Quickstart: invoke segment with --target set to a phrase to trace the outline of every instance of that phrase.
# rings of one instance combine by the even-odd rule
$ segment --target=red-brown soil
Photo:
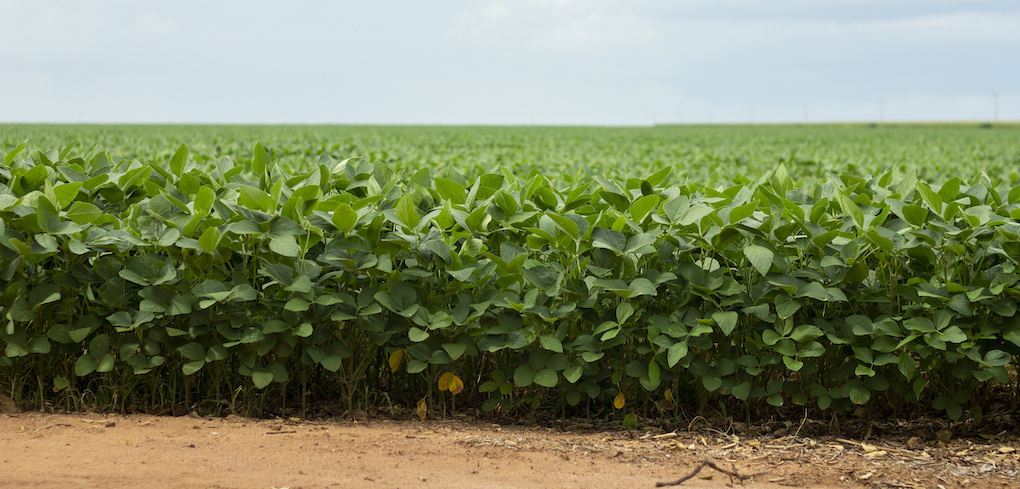
[[[705,459],[750,478],[743,482],[707,467],[678,487],[698,488],[743,487],[754,489],[792,487],[994,488],[1019,487],[1020,454],[1017,440],[911,440],[909,444],[879,439],[864,444],[835,437],[729,436],[708,428],[698,431],[568,431],[539,427],[505,426],[464,418],[451,421],[327,420],[164,417],[141,415],[65,414],[0,414],[0,487],[205,488],[420,488],[424,487],[653,488],[658,481],[672,481],[688,474]]]

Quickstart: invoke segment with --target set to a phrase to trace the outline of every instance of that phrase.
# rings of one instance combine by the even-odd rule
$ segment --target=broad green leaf
[[[96,360],[90,355],[86,353],[80,356],[77,360],[74,367],[75,375],[80,376],[84,376],[96,371],[98,364]]]
[[[621,232],[599,227],[595,227],[592,231],[592,247],[605,248],[620,254],[624,252],[627,243],[625,235]]]
[[[736,397],[741,400],[747,400],[750,394],[751,390],[751,386],[750,382],[744,382],[739,384],[738,384],[731,389],[731,393]]]
[[[681,342],[678,342],[669,347],[667,351],[667,362],[670,368],[672,368],[689,353],[688,346],[686,340]]]
[[[182,144],[170,160],[169,166],[174,175],[179,177],[183,174],[185,166],[190,156],[190,151],[186,145]]]
[[[574,365],[569,367],[563,371],[563,376],[569,383],[574,384],[578,381],[583,373],[583,368],[580,366]]]
[[[91,224],[97,220],[103,213],[98,207],[91,203],[76,201],[71,203],[70,207],[66,212],[66,217],[75,223],[80,225]]]
[[[722,386],[722,379],[720,378],[708,375],[708,376],[701,376],[702,383],[706,390],[710,392],[714,392]]]
[[[433,181],[440,196],[445,199],[451,201],[455,204],[465,204],[467,192],[464,187],[456,182],[443,178],[435,177]]]
[[[201,186],[195,197],[194,204],[194,212],[197,214],[208,214],[211,209],[216,196],[215,190],[207,186]]]
[[[414,230],[420,224],[420,217],[417,208],[413,202],[413,196],[410,194],[406,194],[397,201],[394,207],[397,218],[404,226],[412,230]]]
[[[455,360],[461,357],[467,349],[467,345],[463,343],[443,343],[441,346],[449,355],[451,359]]]
[[[868,388],[861,385],[856,386],[852,387],[849,393],[849,397],[854,404],[860,405],[864,405],[869,401],[871,397],[871,393]]]
[[[273,373],[266,369],[262,368],[252,370],[252,379],[254,384],[257,389],[263,389],[271,383],[273,379]]]
[[[251,165],[252,169],[256,175],[264,175],[270,162],[270,158],[268,153],[261,143],[257,142],[253,151],[252,163]]]
[[[273,252],[286,257],[297,258],[301,253],[301,249],[294,237],[289,235],[287,236],[276,236],[270,239],[269,243],[269,247]]]
[[[516,368],[513,376],[514,384],[518,387],[526,387],[532,384],[534,380],[535,374],[534,370],[529,365],[526,364],[520,365]]]
[[[750,244],[743,248],[743,253],[751,263],[754,268],[763,276],[767,274],[770,270],[773,262],[774,254],[771,250],[761,246]]]
[[[332,217],[332,221],[335,226],[345,234],[350,234],[355,227],[359,219],[356,211],[349,205],[345,203],[341,203],[334,211]]]
[[[417,327],[412,327],[409,331],[408,337],[412,342],[419,343],[429,338],[430,333],[421,329]]]
[[[558,374],[554,370],[546,368],[534,374],[534,383],[544,387],[550,388],[555,387],[558,383]]]
[[[760,202],[758,200],[733,208],[729,214],[729,223],[734,224],[746,218],[751,217],[758,206]],[[747,253],[747,249],[745,246],[744,252]]]
[[[556,337],[552,336],[542,336],[538,338],[542,347],[547,350],[559,353],[563,353],[563,347],[560,341]]]
[[[634,201],[631,206],[629,211],[631,216],[635,223],[642,223],[647,216],[656,208],[659,202],[660,198],[656,193],[651,195],[646,195]]]
[[[737,312],[731,311],[724,312],[716,312],[712,314],[712,318],[725,336],[730,336],[736,326],[739,317]]]

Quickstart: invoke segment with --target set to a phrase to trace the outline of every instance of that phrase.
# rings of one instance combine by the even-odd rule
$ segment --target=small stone
[[[935,433],[938,440],[944,443],[948,443],[951,439],[953,435],[953,431],[949,429],[942,429]]]
[[[919,437],[915,436],[908,439],[907,444],[908,448],[912,450],[919,450],[924,448],[924,441]]]
[[[16,404],[13,399],[5,395],[0,395],[0,413],[9,415],[18,413],[19,411]]]
[[[787,436],[788,436],[789,432],[786,428],[779,428],[773,432],[773,436],[777,438],[781,438]]]

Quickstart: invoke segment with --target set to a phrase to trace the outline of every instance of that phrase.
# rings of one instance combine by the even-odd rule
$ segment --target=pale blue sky
[[[883,108],[885,121],[991,121],[997,92],[999,120],[1020,120],[1020,1],[832,0],[612,1],[608,0],[418,1],[155,1],[0,0],[0,122],[99,122],[497,124],[593,124],[626,125],[671,122],[800,122],[877,121]]]

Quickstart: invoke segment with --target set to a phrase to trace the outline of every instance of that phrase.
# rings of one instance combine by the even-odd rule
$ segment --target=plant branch
[[[752,475],[742,475],[737,472],[735,468],[732,471],[722,468],[712,461],[707,459],[705,459],[689,474],[675,481],[665,482],[657,482],[656,487],[674,486],[679,485],[692,478],[702,470],[706,466],[710,467],[733,478],[740,480],[750,479]]]

